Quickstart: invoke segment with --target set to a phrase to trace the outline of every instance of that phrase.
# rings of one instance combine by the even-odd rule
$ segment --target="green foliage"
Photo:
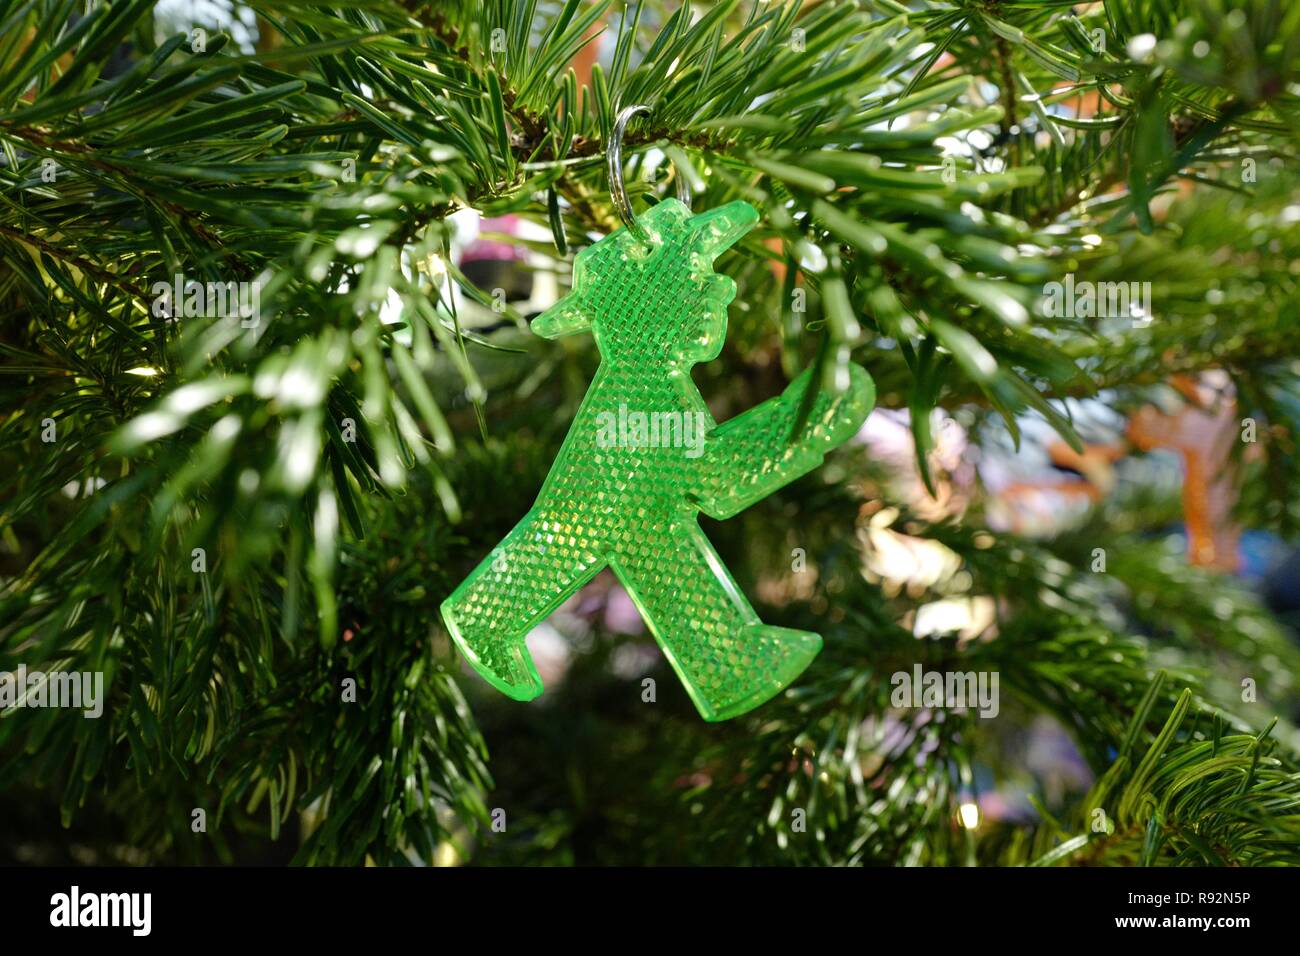
[[[995,638],[917,640],[899,622],[950,584],[891,595],[864,580],[851,517],[866,498],[901,504],[853,452],[710,534],[749,593],[788,566],[791,529],[819,572],[813,594],[761,610],[766,621],[823,631],[828,650],[786,698],[729,727],[702,727],[681,698],[647,708],[610,662],[627,640],[596,632],[564,683],[535,708],[506,707],[465,677],[437,622],[437,604],[530,505],[596,360],[588,343],[540,343],[515,312],[477,323],[493,300],[449,263],[454,212],[515,213],[552,229],[554,270],[616,224],[603,173],[608,131],[623,105],[650,105],[625,139],[634,203],[651,203],[660,153],[694,183],[698,210],[743,197],[762,211],[763,223],[717,266],[739,283],[728,351],[699,375],[704,392],[727,415],[779,391],[781,380],[814,363],[831,389],[850,356],[872,371],[882,407],[910,409],[921,474],[928,483],[933,408],[989,409],[1019,439],[1018,420],[1035,413],[1075,441],[1061,398],[1099,393],[1134,403],[1172,372],[1222,367],[1272,435],[1248,469],[1243,511],[1258,528],[1294,529],[1295,290],[1300,7],[1278,0],[1173,2],[866,2],[681,4],[514,0],[468,3],[252,3],[261,33],[257,52],[240,52],[226,35],[156,37],[150,1],[0,0],[0,463],[0,665],[105,671],[108,697],[102,721],[27,709],[0,718],[0,788],[58,804],[65,826],[89,815],[151,859],[232,859],[300,828],[299,862],[431,860],[450,845],[475,862],[1295,863],[1299,835],[1294,644],[1242,592],[1168,559],[1146,536],[1160,524],[1137,508],[1046,543],[988,535],[974,511],[959,525],[911,522],[907,533],[948,545],[970,577],[963,592],[999,600]],[[1099,783],[1062,796],[1031,823],[966,830],[953,823],[982,763],[1037,790],[995,734],[969,715],[890,714],[888,674],[915,663],[999,671],[1016,702],[1003,723],[1047,713],[1069,730]],[[1152,282],[1158,316],[1147,326],[1042,314],[1043,284],[1065,276]],[[204,283],[259,282],[257,321],[157,313],[158,289],[178,275]],[[570,62],[604,23],[615,53],[581,85]],[[1228,658],[1259,680],[1260,702],[1248,706],[1215,674]],[[493,806],[511,808],[506,836],[483,829]],[[1087,571],[1093,547],[1113,556],[1105,581]],[[208,809],[207,835],[191,832],[192,808]],[[807,811],[808,834],[790,833],[791,810]],[[1089,811],[1101,806],[1114,828],[1096,833]],[[791,308],[795,283],[809,292],[807,312]],[[1052,111],[1088,100],[1090,116]]]

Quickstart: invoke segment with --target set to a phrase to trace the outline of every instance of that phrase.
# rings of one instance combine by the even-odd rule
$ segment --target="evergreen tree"
[[[27,860],[560,863],[1261,864],[1300,863],[1300,736],[1294,727],[1300,654],[1290,634],[1239,582],[1182,556],[1162,533],[1181,514],[1175,492],[1110,492],[1068,529],[1048,536],[1007,532],[991,496],[942,455],[947,420],[970,440],[966,456],[1043,440],[1041,421],[1084,458],[1083,398],[1125,415],[1170,395],[1169,380],[1228,382],[1244,431],[1222,476],[1239,495],[1236,521],[1290,540],[1295,532],[1299,208],[1300,6],[1280,0],[910,0],[666,3],[571,0],[240,2],[225,14],[140,0],[0,0],[0,308],[3,316],[0,670],[104,672],[103,717],[17,706],[0,717],[0,847]],[[745,198],[762,220],[716,267],[738,283],[725,352],[695,375],[719,421],[777,393],[805,367],[834,392],[850,359],[872,372],[883,416],[911,432],[912,461],[880,461],[862,443],[843,446],[820,469],[707,533],[767,622],[821,632],[826,649],[787,693],[733,722],[702,723],[647,634],[610,623],[620,595],[602,578],[554,622],[567,656],[537,703],[507,701],[465,668],[442,626],[438,605],[531,506],[598,361],[589,336],[547,342],[529,333],[526,310],[471,277],[452,249],[465,209],[534,225],[508,234],[540,281],[567,283],[574,254],[618,227],[604,167],[614,116],[633,103],[650,107],[627,128],[625,177],[639,212],[688,179],[697,211]],[[969,709],[899,706],[892,676],[922,670],[997,673],[1003,695],[996,720]],[[1069,779],[1037,771],[1028,734],[1043,723],[1064,728],[1086,767]],[[1104,316],[1050,290],[1150,282],[1150,306]],[[921,629],[918,613],[941,603],[990,612],[983,624]],[[947,570],[898,577],[883,547],[915,547]],[[978,818],[980,797],[1001,787],[1026,790],[1033,805]]]

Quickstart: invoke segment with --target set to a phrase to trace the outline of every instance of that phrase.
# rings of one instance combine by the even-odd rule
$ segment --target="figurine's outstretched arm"
[[[731,517],[781,487],[816,468],[827,453],[855,434],[874,405],[875,389],[870,375],[856,365],[850,365],[850,386],[844,393],[834,397],[824,392],[818,394],[798,436],[791,434],[807,390],[813,386],[811,369],[799,375],[782,394],[717,426],[706,440],[695,497],[701,510],[718,520]]]

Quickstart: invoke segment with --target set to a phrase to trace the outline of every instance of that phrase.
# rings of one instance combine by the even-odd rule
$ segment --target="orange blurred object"
[[[1182,501],[1189,542],[1189,559],[1193,564],[1230,572],[1238,570],[1240,531],[1231,519],[1236,496],[1231,465],[1231,446],[1238,437],[1236,403],[1224,375],[1205,372],[1199,379],[1179,374],[1169,382],[1188,402],[1172,414],[1151,405],[1143,408],[1130,419],[1127,437],[1142,450],[1165,448],[1181,453],[1185,466]]]

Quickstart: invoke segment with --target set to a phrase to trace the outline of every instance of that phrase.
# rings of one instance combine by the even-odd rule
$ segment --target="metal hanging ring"
[[[639,113],[650,114],[650,108],[645,105],[632,105],[621,110],[615,120],[607,150],[608,174],[611,198],[619,217],[630,233],[640,240],[649,241],[649,234],[634,216],[624,183],[622,149],[624,134],[629,121]],[[678,199],[689,208],[692,198],[689,185],[681,170],[675,170]]]

